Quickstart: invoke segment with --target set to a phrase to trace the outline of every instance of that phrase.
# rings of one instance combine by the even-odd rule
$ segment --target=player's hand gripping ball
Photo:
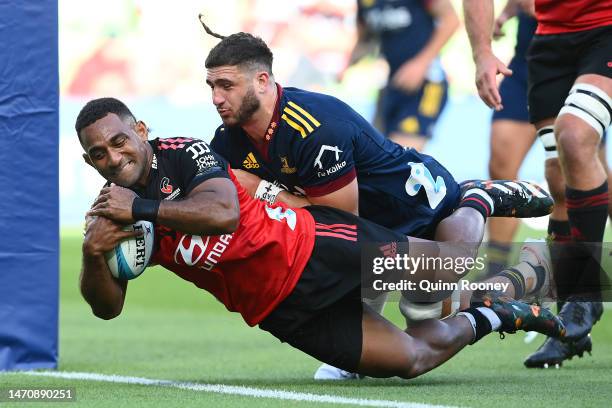
[[[141,231],[142,235],[126,239],[120,242],[113,250],[106,253],[105,257],[109,268],[113,276],[119,279],[128,280],[138,277],[145,269],[149,263],[153,251],[154,243],[154,225],[148,221],[139,221],[125,227],[126,230]]]

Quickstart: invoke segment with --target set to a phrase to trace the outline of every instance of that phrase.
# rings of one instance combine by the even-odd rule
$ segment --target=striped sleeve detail
[[[281,118],[287,122],[290,126],[299,132],[302,138],[306,137],[322,124],[305,110],[290,100],[284,108]]]

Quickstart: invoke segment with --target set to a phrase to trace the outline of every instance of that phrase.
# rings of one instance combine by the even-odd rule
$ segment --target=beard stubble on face
[[[253,87],[250,87],[243,98],[237,113],[236,114],[235,123],[231,126],[241,126],[247,122],[260,107],[260,102],[256,95]]]

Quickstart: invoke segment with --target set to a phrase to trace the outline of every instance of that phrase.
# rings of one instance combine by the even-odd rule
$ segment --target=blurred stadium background
[[[60,33],[60,145],[61,151],[60,172],[61,226],[79,226],[83,215],[104,182],[92,170],[82,165],[80,146],[74,142],[74,121],[79,110],[88,99],[104,96],[115,96],[127,101],[137,117],[144,119],[153,130],[153,137],[190,136],[209,140],[220,122],[210,98],[210,92],[205,83],[204,58],[218,40],[205,34],[197,18],[198,13],[203,13],[210,26],[221,34],[249,31],[262,37],[274,51],[274,74],[279,83],[332,94],[342,99],[367,118],[373,118],[377,90],[385,84],[387,68],[382,60],[370,58],[350,68],[338,82],[339,74],[345,67],[355,39],[356,0],[300,0],[285,2],[266,0],[226,0],[221,7],[214,1],[187,0],[171,3],[136,0],[111,0],[100,6],[75,0],[60,0],[59,5]],[[487,172],[489,123],[491,112],[475,95],[474,70],[466,32],[461,28],[442,52],[442,61],[450,81],[450,99],[436,128],[434,139],[425,149],[451,170],[457,179],[486,178]],[[530,153],[521,171],[521,177],[543,182],[543,149],[537,144]],[[509,60],[513,52],[516,23],[511,21],[506,28],[507,35],[494,45],[502,59]],[[453,4],[460,13],[461,1],[453,0]]]

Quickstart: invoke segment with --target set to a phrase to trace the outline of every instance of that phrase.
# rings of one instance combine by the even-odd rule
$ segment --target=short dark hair
[[[205,66],[208,69],[227,65],[230,66],[239,66],[249,69],[258,68],[266,70],[272,77],[272,70],[273,56],[272,52],[264,41],[260,38],[244,32],[240,32],[228,36],[224,38],[211,50],[206,59]]]
[[[128,118],[136,122],[135,117],[126,105],[118,99],[108,97],[90,100],[80,111],[77,117],[75,125],[75,129],[80,141],[80,133],[82,129],[111,113],[115,114],[123,120]]]

